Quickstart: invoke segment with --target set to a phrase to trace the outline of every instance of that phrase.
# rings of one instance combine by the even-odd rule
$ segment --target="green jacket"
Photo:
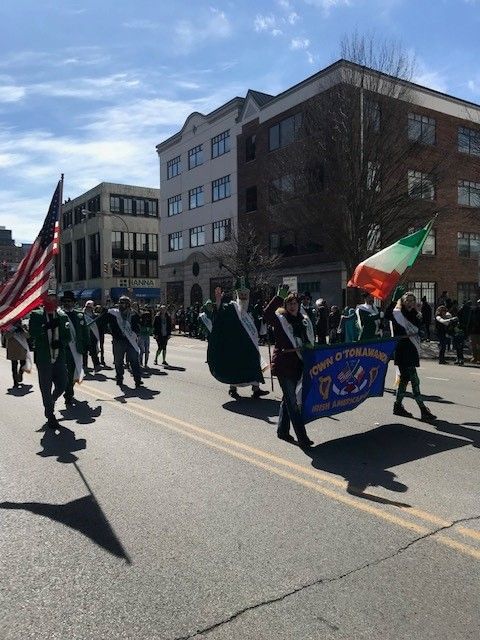
[[[32,349],[34,352],[34,359],[36,363],[51,363],[51,354],[46,324],[47,320],[44,310],[42,308],[32,312],[30,316],[29,325],[29,332],[32,343]],[[65,353],[70,341],[70,334],[68,318],[63,312],[59,311],[56,316],[59,323],[59,342],[58,346],[59,352],[59,357],[65,358]]]
[[[62,311],[67,315],[67,321],[74,325],[75,333],[75,343],[78,353],[83,354],[87,353],[90,339],[89,332],[85,315],[82,311],[75,310],[71,311],[69,317],[66,311]]]

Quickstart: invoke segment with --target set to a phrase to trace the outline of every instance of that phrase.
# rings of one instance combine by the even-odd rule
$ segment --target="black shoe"
[[[405,409],[402,404],[394,404],[393,410],[393,414],[397,416],[405,417],[409,418],[413,418],[413,414],[412,414]]]
[[[298,446],[303,449],[306,449],[311,447],[314,443],[313,441],[308,438],[307,439],[298,441]]]
[[[437,416],[436,416],[432,413],[428,407],[425,406],[421,408],[421,416],[420,418],[422,421],[429,422],[436,420]]]
[[[123,378],[116,378],[116,384],[119,386],[123,386]]]
[[[445,360],[439,360],[439,364],[446,365],[449,363]]]
[[[261,388],[257,388],[253,391],[252,396],[252,398],[258,399],[259,398],[265,396],[269,394],[269,391],[260,389]]]
[[[292,444],[296,443],[295,442],[295,439],[289,434],[281,434],[277,433],[277,437],[280,439]]]
[[[139,388],[139,387],[144,385],[144,382],[141,380],[139,380],[135,382],[135,387],[138,388]]]
[[[49,429],[56,430],[60,429],[60,425],[56,417],[52,417],[47,419],[47,426]]]
[[[237,400],[240,399],[241,396],[239,395],[237,390],[235,389],[230,389],[228,392],[229,396]]]

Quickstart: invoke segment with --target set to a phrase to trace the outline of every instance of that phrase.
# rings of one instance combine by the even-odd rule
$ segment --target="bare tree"
[[[301,122],[296,123],[295,143],[278,151],[272,160],[268,177],[270,194],[270,215],[287,229],[293,225],[304,230],[311,243],[326,244],[337,260],[342,261],[349,276],[358,263],[370,254],[390,244],[412,227],[417,227],[444,209],[438,205],[436,194],[451,160],[435,143],[435,124],[420,112],[417,119],[409,114],[420,111],[412,107],[413,97],[411,81],[414,73],[414,62],[399,46],[388,42],[379,43],[374,39],[355,35],[342,41],[341,50],[343,63],[337,67],[338,79],[331,87],[319,87],[319,93],[306,103]]]
[[[260,240],[257,232],[251,223],[247,222],[239,225],[237,229],[232,229],[229,242],[220,243],[207,253],[212,260],[218,261],[220,267],[224,268],[236,278],[243,276],[249,281],[252,290],[260,291],[270,286],[273,272],[281,266],[282,258],[277,255],[270,255],[268,249]]]

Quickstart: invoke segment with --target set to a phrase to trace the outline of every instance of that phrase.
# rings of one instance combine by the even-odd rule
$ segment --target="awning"
[[[123,295],[127,295],[133,298],[141,298],[145,299],[148,298],[152,298],[159,299],[161,295],[161,288],[133,288],[133,291],[129,292],[126,287],[113,287],[110,291],[110,297],[113,299],[117,299]]]
[[[94,289],[84,289],[80,292],[79,297],[82,299],[91,299],[95,300],[97,299],[101,299],[101,290],[100,288],[96,288]]]

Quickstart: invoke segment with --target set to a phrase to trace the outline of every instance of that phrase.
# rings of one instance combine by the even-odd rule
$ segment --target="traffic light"
[[[114,270],[118,272],[121,271],[121,260],[117,259],[115,259],[113,265],[114,263]]]
[[[104,262],[104,273],[107,274],[108,274],[109,268],[108,262]]]

